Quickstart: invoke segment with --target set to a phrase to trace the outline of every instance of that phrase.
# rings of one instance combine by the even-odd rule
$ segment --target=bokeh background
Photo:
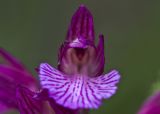
[[[57,53],[59,47],[64,40],[71,17],[80,4],[85,4],[91,11],[94,17],[96,36],[102,32],[105,36],[105,54],[106,58],[105,73],[110,69],[115,68],[119,70],[122,76],[122,77],[117,94],[108,100],[105,100],[103,105],[97,110],[92,110],[90,114],[136,114],[139,108],[144,101],[151,93],[153,83],[159,79],[160,75],[160,0],[78,0],[14,0],[0,0],[0,45],[22,61],[33,74],[37,77],[37,75],[34,70],[41,62],[47,62],[55,66],[57,65]]]

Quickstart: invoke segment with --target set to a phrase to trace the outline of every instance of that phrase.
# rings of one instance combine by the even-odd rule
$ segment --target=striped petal
[[[64,106],[72,109],[83,108],[97,108],[100,106],[102,99],[106,99],[110,97],[115,93],[117,88],[116,85],[119,81],[120,77],[119,73],[115,70],[112,71],[108,74],[102,75],[98,77],[91,78],[87,76],[80,75],[72,76],[68,76],[59,71],[55,69],[49,65],[45,63],[40,65],[40,78],[42,87],[48,89],[49,91],[49,97],[53,98],[57,103]]]

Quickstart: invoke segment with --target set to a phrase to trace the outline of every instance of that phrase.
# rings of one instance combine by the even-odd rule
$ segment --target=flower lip
[[[87,109],[92,108],[97,108],[101,105],[102,99],[107,99],[111,97],[116,92],[117,88],[116,84],[119,82],[120,78],[119,72],[115,70],[112,70],[110,73],[96,77],[92,78],[84,75],[78,75],[78,74],[74,77],[69,76],[63,73],[52,67],[48,64],[46,63],[42,63],[40,66],[40,74],[39,74],[41,82],[42,88],[48,89],[49,91],[49,97],[52,98],[59,104],[72,109],[85,108]]]

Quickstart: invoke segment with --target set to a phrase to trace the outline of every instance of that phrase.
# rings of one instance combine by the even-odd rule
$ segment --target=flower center
[[[88,59],[89,59],[89,55],[88,54],[87,49],[79,48],[73,48],[72,52],[71,53],[71,57],[74,64],[78,65],[82,65],[86,63],[87,63]]]
[[[68,49],[66,55],[66,59],[64,60],[68,60],[67,61],[65,65],[63,65],[63,72],[67,74],[82,74],[89,75],[89,70],[90,72],[91,67],[93,67],[93,64],[92,64],[95,58],[95,52],[96,52],[94,47],[89,46],[86,48],[70,48]]]
[[[73,64],[77,67],[76,71],[77,69],[77,73],[81,73],[83,71],[81,71],[83,66],[86,64],[87,64],[89,57],[89,53],[88,55],[87,49],[77,48],[73,48],[72,52],[71,53],[71,57]]]

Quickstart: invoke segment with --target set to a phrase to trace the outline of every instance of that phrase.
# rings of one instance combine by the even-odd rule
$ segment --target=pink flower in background
[[[3,59],[2,62],[4,63],[0,63],[0,112],[5,111],[6,111],[11,108],[15,108],[18,109],[16,97],[16,89],[18,85],[21,85],[26,86],[30,89],[35,90],[37,89],[36,83],[37,84],[36,80],[33,77],[20,62],[7,52],[4,49],[0,48],[0,60]]]
[[[94,40],[95,38],[94,31],[93,18],[90,12],[85,6],[81,5],[74,15],[73,15],[71,23],[69,27],[68,32],[66,39],[64,43],[59,50],[59,54],[58,69],[53,68],[49,64],[45,63],[41,63],[39,70],[39,74],[42,87],[43,88],[48,90],[49,97],[54,100],[58,104],[68,108],[74,109],[85,108],[89,109],[90,108],[97,108],[101,105],[102,99],[107,99],[111,97],[116,92],[117,88],[116,84],[119,82],[120,76],[117,70],[113,70],[107,74],[103,74],[104,66],[105,62],[104,51],[104,40],[103,35],[99,35],[99,41],[98,46],[95,46]]]
[[[160,91],[158,91],[155,93],[147,99],[147,100],[141,108],[139,112],[136,114],[160,114]]]

